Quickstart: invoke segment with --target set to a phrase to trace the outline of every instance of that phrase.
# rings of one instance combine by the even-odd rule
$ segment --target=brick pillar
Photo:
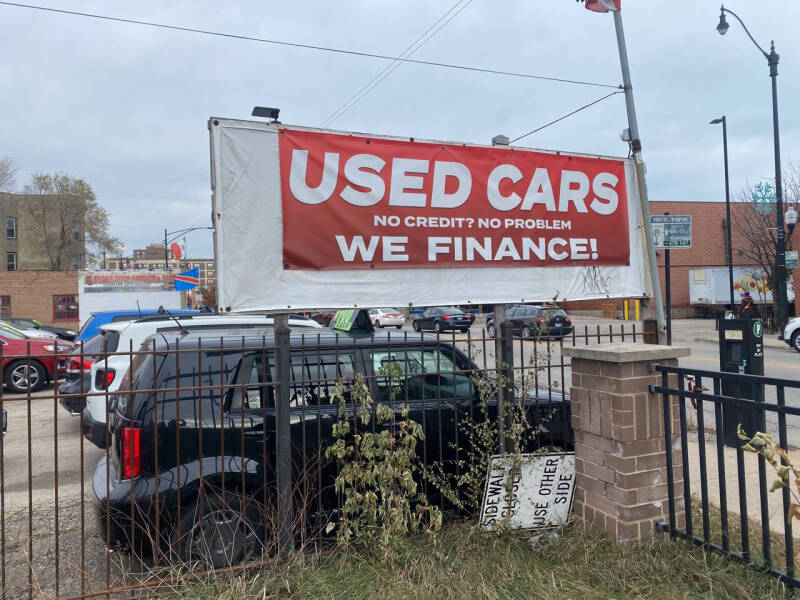
[[[689,349],[673,346],[647,345],[628,343],[609,343],[591,346],[563,348],[562,355],[572,357],[571,415],[575,438],[576,487],[572,513],[605,530],[618,541],[624,543],[644,540],[652,534],[654,521],[669,521],[663,401],[662,396],[648,393],[648,385],[661,383],[661,374],[648,372],[648,365],[654,363],[677,367],[677,358],[690,355]],[[683,482],[678,423],[678,400],[672,399],[672,433],[674,492],[678,524],[683,525]]]

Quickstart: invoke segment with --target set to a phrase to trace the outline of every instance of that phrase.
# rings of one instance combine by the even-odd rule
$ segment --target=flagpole
[[[617,40],[623,80],[631,147],[633,152],[634,164],[639,191],[642,219],[644,228],[648,267],[653,291],[653,300],[655,304],[658,330],[658,340],[661,345],[666,342],[666,319],[660,284],[659,275],[651,226],[649,205],[645,175],[645,167],[641,152],[642,147],[639,133],[632,88],[624,33],[621,16],[621,10],[612,10]]]

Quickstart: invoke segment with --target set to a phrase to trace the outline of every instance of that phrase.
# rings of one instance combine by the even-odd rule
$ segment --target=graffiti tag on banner
[[[487,530],[494,530],[506,524],[512,529],[530,530],[560,526],[567,523],[573,499],[575,478],[575,466],[574,453],[522,454],[519,472],[514,474],[513,458],[506,455],[493,456],[487,479],[480,519],[481,526]]]

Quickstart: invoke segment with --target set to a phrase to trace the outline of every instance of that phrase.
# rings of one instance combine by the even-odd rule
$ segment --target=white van
[[[98,447],[104,448],[106,443],[106,400],[110,394],[117,391],[131,363],[131,356],[122,353],[139,351],[144,341],[150,336],[161,331],[175,331],[181,329],[192,331],[204,329],[225,331],[225,328],[234,327],[238,329],[247,328],[270,327],[274,324],[272,317],[263,315],[196,315],[160,315],[129,321],[113,322],[100,326],[100,333],[103,337],[102,352],[112,354],[108,356],[102,354],[95,356],[96,360],[84,360],[84,369],[89,369],[88,386],[83,417],[83,432],[85,437]],[[312,319],[289,317],[290,328],[307,328],[318,329],[323,327]]]

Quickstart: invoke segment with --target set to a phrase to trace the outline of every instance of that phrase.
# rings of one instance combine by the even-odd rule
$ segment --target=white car
[[[117,391],[128,370],[133,359],[128,352],[140,350],[149,336],[164,331],[176,331],[180,329],[195,331],[199,329],[222,330],[233,327],[240,329],[270,327],[274,324],[272,317],[261,315],[177,315],[173,317],[160,315],[129,321],[112,322],[99,327],[103,339],[101,354],[84,358],[83,370],[89,370],[84,411],[84,436],[95,445],[104,449],[106,438],[106,401],[110,394]],[[288,323],[291,328],[322,329],[321,325],[310,319],[290,317]]]
[[[783,339],[789,346],[799,352],[800,352],[800,317],[794,317],[789,320],[784,330],[784,334]]]
[[[405,316],[394,308],[375,308],[369,310],[369,315],[373,325],[376,328],[380,328],[388,326],[394,326],[399,329],[402,328],[405,322]]]

